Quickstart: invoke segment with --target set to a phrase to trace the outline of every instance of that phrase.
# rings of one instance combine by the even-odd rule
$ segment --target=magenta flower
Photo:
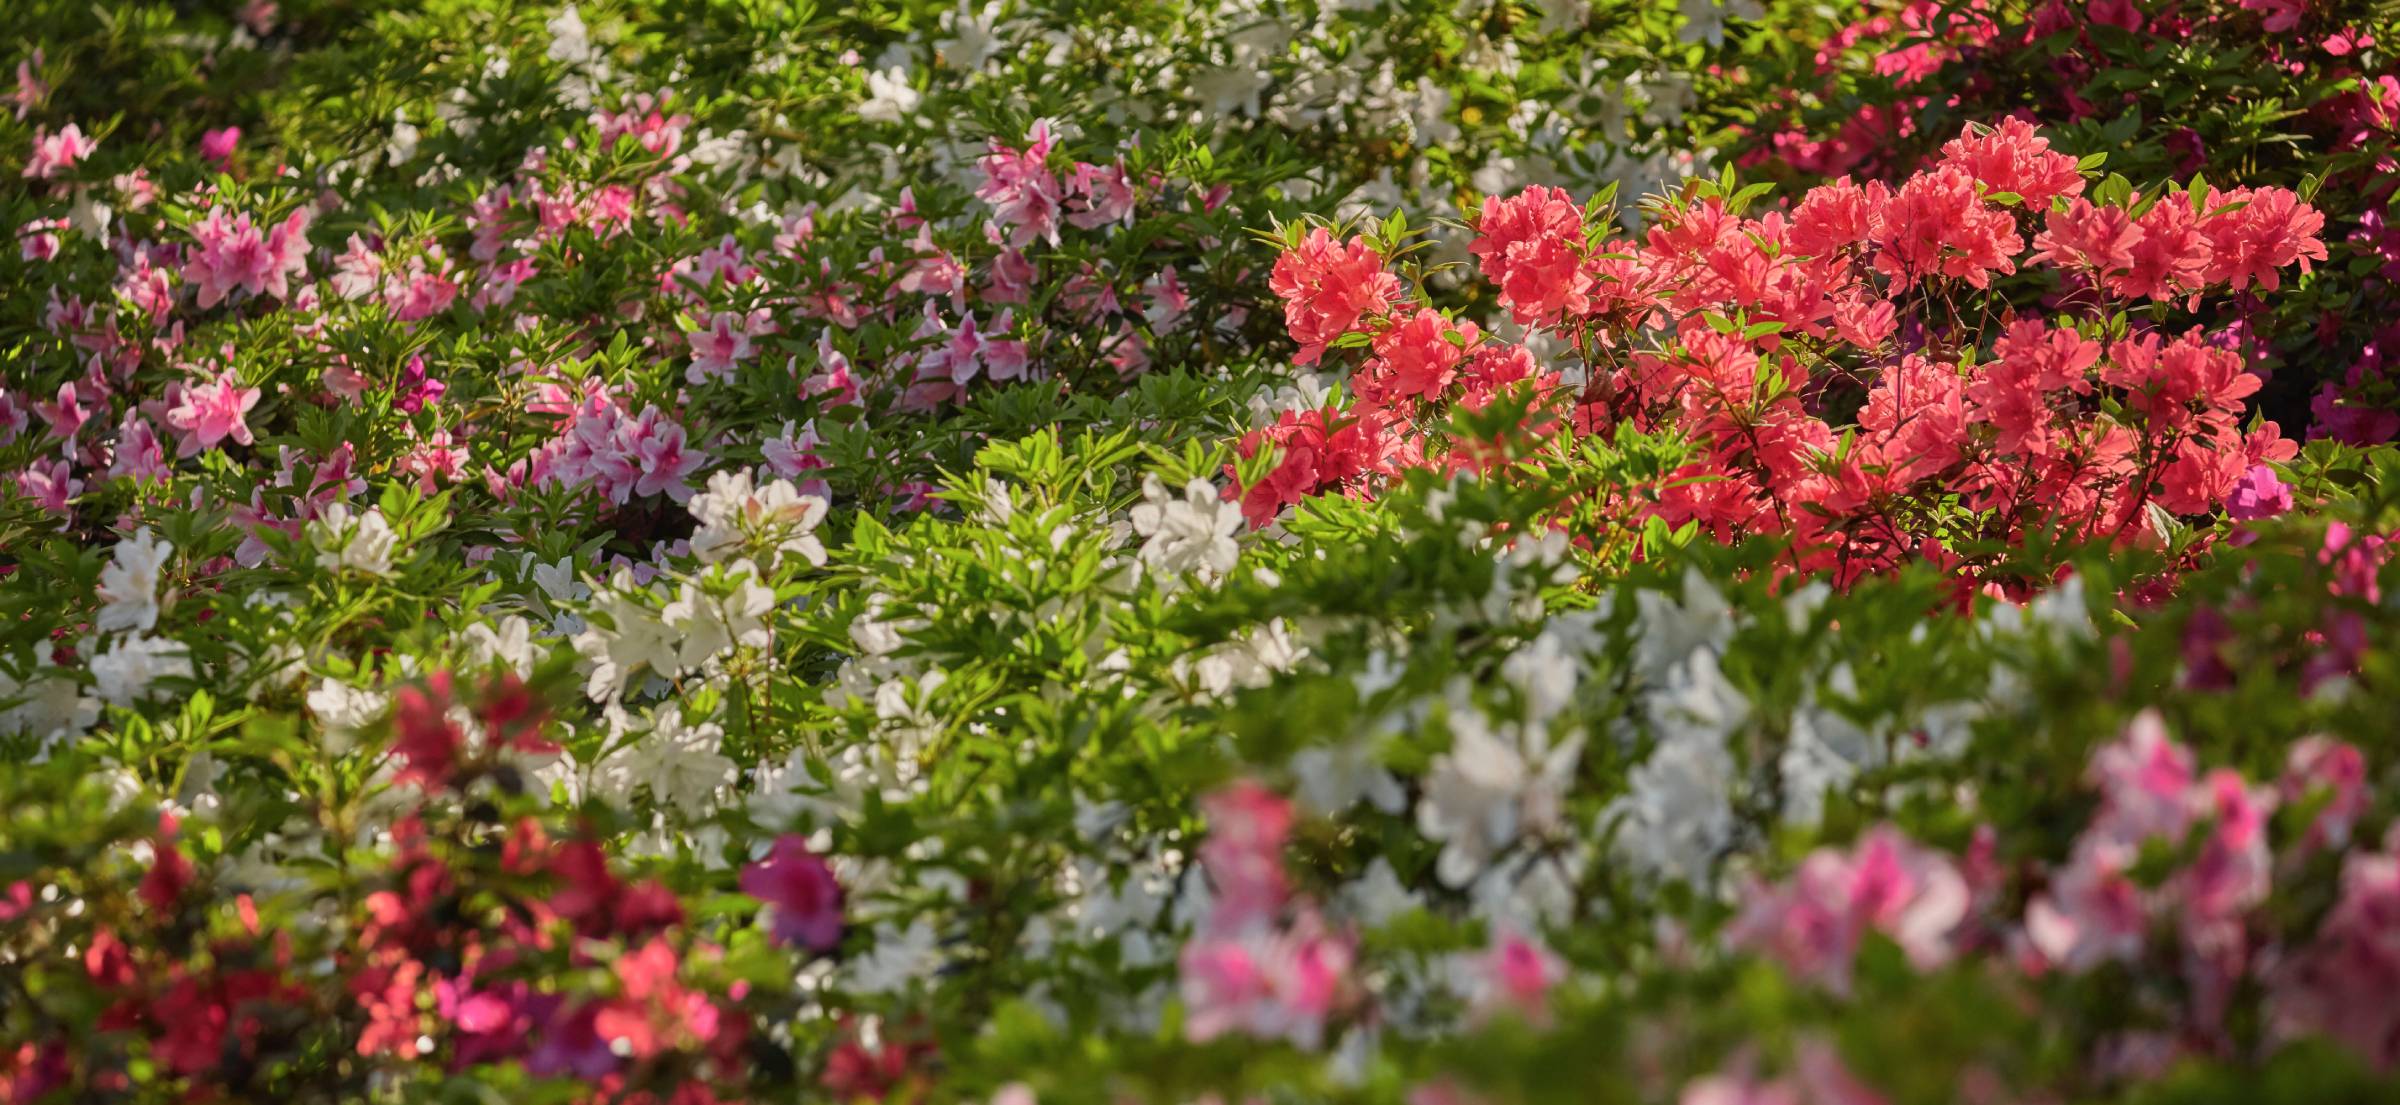
[[[242,136],[240,127],[227,127],[205,131],[199,145],[199,151],[202,157],[222,170],[229,164]]]
[[[437,400],[446,392],[446,383],[429,376],[422,355],[412,356],[404,368],[396,394],[395,405],[401,410],[412,415],[422,410],[427,404]]]
[[[2259,463],[2236,481],[2226,500],[2227,513],[2234,519],[2244,521],[2275,516],[2291,510],[2294,502],[2290,486],[2280,481],[2272,467]]]
[[[802,837],[788,833],[777,840],[767,858],[742,869],[739,883],[745,893],[767,905],[772,934],[778,941],[822,952],[832,949],[840,941],[843,925],[843,892],[826,862],[810,851]]]

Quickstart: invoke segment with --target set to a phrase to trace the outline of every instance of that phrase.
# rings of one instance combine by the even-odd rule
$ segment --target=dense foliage
[[[1345,3],[266,0],[219,4],[25,1],[8,31],[0,218],[17,231],[0,292],[0,1103],[190,1101],[1662,1103],[1682,1105],[2390,1100],[2400,1079],[2400,743],[2396,733],[2400,405],[2392,384],[2396,111],[2388,10],[2288,0],[1819,5],[1743,0]]]

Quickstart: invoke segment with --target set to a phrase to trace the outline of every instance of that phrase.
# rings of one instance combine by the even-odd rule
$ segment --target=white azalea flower
[[[646,669],[665,679],[680,673],[679,638],[644,600],[648,597],[646,590],[635,586],[628,570],[620,567],[608,586],[595,593],[593,612],[606,620],[589,623],[571,641],[588,666],[587,695],[598,701],[614,697],[636,671]]]
[[[866,78],[870,98],[858,106],[857,113],[862,120],[873,123],[900,123],[915,113],[923,95],[911,86],[907,68],[902,64],[883,69],[870,71]]]
[[[135,633],[116,640],[107,651],[92,655],[89,665],[100,698],[111,705],[128,706],[139,700],[155,697],[157,680],[169,677],[191,678],[195,673],[187,649],[179,642]]]
[[[308,523],[305,534],[317,550],[316,563],[327,570],[385,577],[393,575],[394,555],[398,547],[398,536],[376,507],[354,515],[347,504],[337,502],[328,506],[320,517]]]
[[[1373,742],[1363,739],[1309,747],[1293,755],[1290,764],[1302,801],[1311,809],[1328,816],[1340,813],[1363,797],[1382,812],[1398,812],[1406,798],[1397,780],[1381,766]]]
[[[1135,531],[1146,539],[1139,553],[1143,562],[1160,571],[1178,575],[1191,574],[1207,581],[1220,577],[1232,569],[1239,552],[1232,535],[1244,524],[1239,503],[1225,500],[1214,484],[1202,479],[1189,480],[1180,496],[1170,493],[1155,475],[1144,478],[1144,502],[1133,506],[1130,517]]]
[[[752,546],[771,555],[770,563],[784,555],[797,556],[818,567],[826,563],[827,551],[813,532],[827,514],[828,502],[821,496],[801,494],[793,483],[779,479],[757,486],[752,471],[721,471],[711,476],[706,490],[692,498],[687,508],[701,526],[690,540],[691,553],[705,564],[721,562]]]
[[[104,632],[127,629],[147,632],[155,628],[158,613],[157,592],[162,571],[174,552],[173,545],[153,537],[150,528],[144,526],[132,536],[121,540],[114,549],[111,562],[102,568],[97,593],[103,604],[96,618],[97,628]]]
[[[537,653],[532,641],[532,627],[525,618],[515,615],[505,615],[493,623],[478,623],[468,628],[463,635],[469,651],[478,663],[487,666],[504,666],[521,677],[531,677],[536,664]]]
[[[1336,901],[1350,917],[1365,928],[1377,928],[1406,913],[1424,906],[1422,895],[1401,883],[1386,857],[1376,856],[1362,876],[1340,889]]]
[[[353,686],[328,677],[319,679],[308,691],[305,702],[321,729],[327,749],[338,754],[354,746],[358,734],[383,716],[388,706],[388,696],[379,691]]]
[[[636,781],[647,786],[652,797],[693,817],[703,816],[714,804],[719,790],[736,782],[737,768],[733,761],[722,755],[723,729],[713,722],[689,724],[678,707],[670,706],[660,709],[649,732],[639,735],[629,744],[623,766]]]
[[[83,692],[78,682],[58,668],[50,647],[37,647],[31,669],[21,680],[0,668],[0,703],[14,703],[0,707],[0,735],[28,734],[40,741],[44,749],[81,735],[99,718],[100,703]]]
[[[764,647],[773,642],[764,618],[774,607],[774,592],[759,581],[756,567],[747,561],[735,561],[728,577],[734,582],[730,593],[720,597],[697,581],[682,582],[677,598],[661,611],[660,621],[680,642],[680,664],[693,669],[735,646]]]
[[[935,44],[947,67],[963,71],[980,70],[988,61],[1002,53],[1006,47],[996,31],[1000,22],[1000,2],[987,3],[978,11],[970,7],[968,0],[960,0],[956,8],[940,16],[939,25],[946,35]]]
[[[1436,758],[1417,809],[1418,828],[1428,837],[1445,843],[1435,872],[1447,886],[1464,887],[1480,875],[1495,854],[1525,833],[1546,831],[1556,825],[1584,743],[1581,734],[1553,744],[1545,728],[1508,723],[1494,728],[1472,704],[1458,703],[1450,714],[1452,749]]]
[[[887,922],[878,924],[874,931],[875,938],[870,950],[849,966],[849,989],[866,994],[892,994],[905,989],[911,981],[930,976],[939,963],[937,936],[927,920],[921,916],[914,919],[905,930],[897,930]]]

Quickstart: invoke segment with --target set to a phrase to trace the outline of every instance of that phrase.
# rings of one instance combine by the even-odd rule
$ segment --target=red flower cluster
[[[92,919],[82,950],[64,966],[102,1004],[95,1035],[31,1044],[0,1054],[0,1102],[121,1095],[132,1088],[127,1065],[146,1061],[193,1100],[282,1098],[280,1077],[359,1091],[383,1069],[430,1063],[456,1071],[513,1063],[534,1077],[582,1080],[611,1101],[657,1100],[712,1105],[749,1083],[750,1014],[738,1005],[746,987],[720,978],[720,950],[695,935],[677,892],[658,880],[627,877],[587,832],[559,840],[531,818],[502,821],[454,805],[501,748],[544,749],[542,701],[514,677],[493,678],[464,709],[453,703],[451,678],[440,675],[395,695],[395,746],[404,762],[393,795],[413,803],[388,829],[389,853],[377,866],[355,861],[344,876],[360,888],[354,905],[322,918],[322,930],[263,913],[252,897],[215,884],[169,815],[149,839],[145,872],[120,902],[97,896],[77,905]],[[840,930],[841,893],[821,861],[802,852],[799,876],[789,855],[745,872],[743,886],[776,882],[777,926],[805,925],[804,943],[823,949]],[[42,904],[28,882],[0,886],[0,922],[19,923]],[[279,1056],[323,1055],[323,1066],[292,1067]],[[465,739],[470,718],[484,736]]]
[[[2296,452],[2272,421],[2243,428],[2244,401],[2260,385],[2227,337],[2130,321],[2115,310],[2120,299],[2193,300],[2212,290],[2276,289],[2279,269],[2324,258],[2321,215],[2282,188],[2161,192],[2094,203],[2075,160],[2015,119],[1950,141],[1939,164],[1892,187],[1839,181],[1813,190],[1788,209],[1749,218],[1711,186],[1672,201],[1640,240],[1593,241],[1580,210],[1555,188],[1486,200],[1471,249],[1511,315],[1569,340],[1591,379],[1572,424],[1590,432],[1620,425],[1681,434],[1702,456],[1656,488],[1628,489],[1620,519],[1696,523],[1722,541],[1767,534],[1793,543],[1789,569],[1849,579],[1921,556],[1956,568],[1972,583],[1996,557],[1954,551],[2018,546],[2037,529],[2075,540],[2142,541],[2149,511],[2198,516],[2219,511],[2248,472]],[[1308,362],[1354,332],[1373,353],[1354,373],[1350,408],[1293,412],[1241,441],[1244,457],[1273,444],[1277,467],[1240,491],[1254,525],[1305,495],[1331,490],[1361,495],[1406,466],[1461,467],[1475,450],[1422,435],[1435,401],[1479,405],[1506,382],[1557,383],[1527,352],[1421,307],[1397,302],[1377,252],[1360,239],[1338,248],[1321,229],[1278,261],[1276,286]],[[2020,317],[1991,290],[1996,280],[2047,266],[2069,290],[2098,286],[2098,297],[2070,294],[2053,317]],[[2025,236],[2047,214],[2028,256]]]
[[[1401,294],[1398,278],[1384,269],[1384,259],[1358,238],[1337,244],[1323,228],[1318,228],[1279,258],[1271,273],[1270,288],[1285,303],[1288,330],[1301,347],[1296,363],[1313,364],[1321,358],[1329,342],[1359,328],[1362,318],[1386,310],[1399,301]]]

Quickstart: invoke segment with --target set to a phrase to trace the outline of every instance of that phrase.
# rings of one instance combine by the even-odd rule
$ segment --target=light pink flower
[[[2272,976],[2268,1009],[2272,1033],[2280,1040],[2321,1033],[2345,1042],[2382,1070],[2400,1069],[2400,1002],[2392,999],[2400,990],[2400,828],[2387,835],[2382,852],[2353,852],[2344,859],[2338,900],[2319,927],[2313,942],[2282,965]]]
[[[37,129],[28,163],[22,173],[23,178],[48,180],[69,169],[96,150],[98,141],[85,136],[77,124],[70,123],[54,135],[45,128]]]
[[[1216,894],[1210,926],[1220,930],[1248,929],[1280,912],[1287,894],[1281,850],[1294,816],[1289,800],[1253,781],[1243,780],[1212,793],[1201,802],[1209,823],[1209,834],[1197,854]]]
[[[1324,1024],[1339,1000],[1355,954],[1346,938],[1326,932],[1314,914],[1304,914],[1287,928],[1252,932],[1238,936],[1204,937],[1188,943],[1179,957],[1180,989],[1188,1011],[1185,1034],[1194,1042],[1203,1042],[1228,1033],[1239,1033],[1265,1039],[1282,1039],[1308,1049],[1321,1043]]]
[[[171,406],[166,415],[167,424],[179,435],[178,457],[189,457],[216,446],[227,438],[246,446],[254,441],[245,416],[259,401],[261,389],[239,387],[231,371],[226,369],[213,378],[197,384],[182,384],[170,389]]]
[[[1943,966],[1954,953],[1951,937],[1965,917],[1972,898],[1964,878],[1946,856],[1917,846],[1888,825],[1871,830],[1848,854],[1825,848],[1809,855],[1787,886],[1759,888],[1726,936],[1732,947],[1764,950],[1794,971],[1838,992],[1846,991],[1859,940],[1871,930],[1893,939],[1920,971]]]
[[[84,481],[73,477],[71,463],[65,459],[46,463],[37,460],[16,475],[16,482],[21,492],[45,510],[66,517],[72,516],[71,500],[84,490]]]
[[[696,385],[715,380],[732,381],[739,365],[754,356],[753,325],[759,321],[734,312],[721,311],[714,314],[705,328],[687,332],[686,337],[695,357],[685,373],[688,381]]]
[[[994,207],[994,223],[1007,230],[1007,244],[1020,249],[1038,239],[1057,245],[1057,228],[1061,212],[1061,184],[1044,164],[1054,143],[1046,120],[1035,123],[1025,148],[1017,149],[995,140],[990,143],[991,152],[977,162],[985,179],[975,196]]]
[[[1130,223],[1135,202],[1135,197],[1130,178],[1122,164],[1103,166],[1077,162],[1066,182],[1063,204],[1068,222],[1076,227],[1089,230],[1113,223]]]
[[[1489,949],[1466,957],[1463,981],[1478,1015],[1506,1011],[1539,1024],[1548,1018],[1548,993],[1565,977],[1567,965],[1537,939],[1504,925],[1496,930]]]
[[[309,209],[303,207],[263,235],[246,212],[229,220],[223,207],[217,207],[191,229],[197,244],[185,264],[183,277],[198,288],[201,308],[213,307],[234,291],[287,298],[291,277],[305,276]]]
[[[19,60],[16,70],[17,88],[9,97],[15,108],[15,118],[21,121],[26,118],[32,108],[44,101],[49,94],[50,88],[36,75],[36,68],[43,64],[45,51],[37,46],[29,59]]]
[[[150,422],[137,411],[128,410],[119,428],[107,474],[111,479],[129,476],[144,480],[163,480],[171,473],[164,451]]]
[[[2162,717],[2153,710],[2141,713],[2130,725],[2122,738],[2100,749],[2094,756],[2090,775],[2103,794],[2103,805],[2088,832],[2133,845],[2155,836],[2180,836],[2191,814],[2186,794],[2197,779],[2191,752],[2167,736]]]
[[[2346,846],[2358,819],[2366,813],[2370,801],[2364,756],[2355,746],[2323,736],[2310,736],[2295,744],[2290,750],[2278,788],[2281,802],[2290,806],[2310,802],[2320,790],[2325,793],[2324,805],[2319,809],[2301,846],[2308,848]]]
[[[2143,892],[2125,873],[2131,857],[2121,848],[2097,845],[2078,848],[2068,866],[2051,874],[2049,889],[2028,903],[2023,927],[2026,940],[2048,963],[2078,974],[2109,961],[2135,958],[2143,951],[2149,909]]]
[[[1803,1097],[1792,1084],[1781,1080],[1758,1081],[1746,1074],[1720,1073],[1700,1078],[1686,1085],[1678,1099],[1679,1105],[1802,1105]]]

